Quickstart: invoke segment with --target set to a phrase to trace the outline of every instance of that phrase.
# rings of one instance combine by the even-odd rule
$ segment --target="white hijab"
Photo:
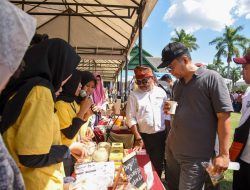
[[[31,16],[26,13],[8,1],[6,0],[0,0],[0,93],[7,82],[9,78],[16,70],[20,64],[23,57],[35,32],[36,26],[36,20]]]

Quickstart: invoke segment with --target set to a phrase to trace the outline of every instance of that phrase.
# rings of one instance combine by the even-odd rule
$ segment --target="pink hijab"
[[[93,93],[93,97],[94,103],[98,106],[102,106],[105,101],[105,93],[103,85],[103,81],[100,75],[98,74],[95,76],[100,78],[100,80],[96,86],[96,87]]]

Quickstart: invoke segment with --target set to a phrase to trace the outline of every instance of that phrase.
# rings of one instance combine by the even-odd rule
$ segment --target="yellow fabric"
[[[45,154],[49,153],[49,151],[52,145],[61,145],[60,127],[57,115],[54,112],[54,104],[51,92],[48,88],[40,86],[35,86],[30,92],[26,99],[21,112],[15,124],[12,125],[3,135],[4,140],[11,154],[19,167],[24,179],[25,185],[27,190],[59,190],[63,189],[63,181],[64,171],[62,162],[57,164],[51,165],[47,167],[37,168],[28,168],[20,164],[18,159],[18,155],[34,155]]]
[[[76,118],[76,113],[78,113],[80,108],[80,107],[75,101],[71,103],[70,103],[60,100],[61,101],[57,101],[55,106],[57,110],[57,114],[59,119],[60,125],[60,129],[64,129],[68,127],[72,124],[72,120],[75,116]],[[61,132],[62,143],[65,145],[70,146],[73,142],[77,142],[76,141],[77,134],[73,139],[69,139],[62,133]]]
[[[77,141],[79,141],[85,137],[86,136],[86,132],[89,124],[90,122],[91,117],[88,118],[88,119],[81,127],[78,134]]]

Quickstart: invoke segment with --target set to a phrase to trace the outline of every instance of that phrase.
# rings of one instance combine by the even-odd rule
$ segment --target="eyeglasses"
[[[165,66],[165,70],[170,71],[173,69],[173,65],[171,64],[169,65],[166,67]]]
[[[174,60],[178,60],[176,61],[173,60],[167,67],[165,67],[166,70],[170,72],[171,71],[175,68],[177,63],[182,63],[183,62],[183,58],[182,57],[181,58],[177,58]]]
[[[136,81],[135,81],[137,85],[144,85],[148,84],[148,82],[151,77],[147,78],[146,78],[139,80],[140,79],[136,79]]]

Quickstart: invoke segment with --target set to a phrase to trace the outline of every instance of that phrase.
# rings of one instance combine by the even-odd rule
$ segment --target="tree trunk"
[[[230,79],[229,76],[230,78],[230,61],[227,61],[228,65],[227,70],[227,78]]]

